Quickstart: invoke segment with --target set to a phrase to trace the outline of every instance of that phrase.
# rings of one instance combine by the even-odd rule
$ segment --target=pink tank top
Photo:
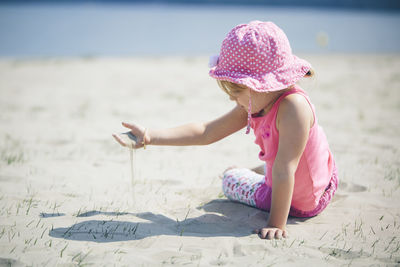
[[[265,181],[266,185],[272,188],[272,169],[278,149],[279,139],[279,133],[276,127],[276,118],[280,103],[287,95],[296,93],[304,96],[310,105],[314,118],[314,124],[310,130],[308,140],[304,151],[300,159],[295,175],[295,182],[291,206],[302,211],[309,211],[317,207],[320,198],[324,192],[331,178],[333,170],[333,158],[329,148],[326,136],[322,128],[318,125],[314,107],[306,94],[299,86],[295,85],[294,88],[284,93],[274,104],[269,112],[264,116],[251,118],[251,127],[253,128],[256,138],[255,143],[259,145],[261,149],[259,156],[261,160],[266,162],[266,172]]]

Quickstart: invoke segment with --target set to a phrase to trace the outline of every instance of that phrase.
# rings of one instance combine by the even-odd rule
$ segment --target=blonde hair
[[[220,88],[226,93],[230,96],[235,96],[233,95],[247,88],[252,89],[246,86],[228,81],[222,80],[217,80],[217,82]],[[303,76],[309,78],[314,77],[315,73],[313,69],[311,69]],[[289,89],[291,87],[290,85]]]
[[[237,93],[247,88],[249,88],[244,85],[239,84],[223,80],[217,80],[217,82],[220,88],[226,93],[230,96],[235,96],[233,95]]]

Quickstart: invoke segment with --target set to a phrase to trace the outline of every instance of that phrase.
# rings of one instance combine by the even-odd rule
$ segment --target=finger
[[[127,146],[127,144],[121,139],[122,138],[117,135],[117,134],[113,134],[114,139],[117,140],[118,143],[122,146]]]
[[[123,146],[127,146],[125,142],[116,134],[112,134],[112,135],[116,141],[122,145]]]
[[[277,231],[276,229],[275,235],[275,239],[282,239],[282,230],[278,229]]]
[[[127,128],[131,130],[134,135],[138,135],[138,133],[142,133],[143,132],[141,128],[141,127],[138,126],[132,123],[130,123],[122,122],[122,125]]]
[[[267,234],[266,238],[269,239],[269,240],[274,239],[275,234],[275,230],[269,230]]]
[[[260,236],[262,239],[266,239],[268,234],[268,229],[263,228],[262,230],[261,228]]]
[[[288,238],[288,233],[285,229],[282,234],[282,235],[284,238]]]

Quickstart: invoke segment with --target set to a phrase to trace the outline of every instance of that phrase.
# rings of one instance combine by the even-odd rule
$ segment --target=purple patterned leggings
[[[240,202],[253,207],[268,211],[270,210],[271,202],[272,189],[265,184],[264,176],[256,173],[248,169],[242,168],[229,169],[224,173],[223,182],[223,191],[226,197],[231,200]],[[289,215],[296,217],[312,217],[318,214],[324,210],[331,200],[338,186],[337,168],[334,165],[333,173],[330,181],[319,201],[319,202],[316,208],[310,211],[302,211],[292,207],[290,209]]]

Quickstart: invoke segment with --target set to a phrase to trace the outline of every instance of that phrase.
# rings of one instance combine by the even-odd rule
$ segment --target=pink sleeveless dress
[[[271,205],[272,175],[272,169],[278,149],[279,139],[279,133],[276,127],[276,119],[278,110],[281,102],[287,95],[294,94],[299,94],[305,97],[311,107],[314,117],[314,124],[310,130],[308,140],[304,151],[300,159],[295,175],[295,180],[291,206],[290,215],[300,217],[311,217],[321,212],[327,205],[330,201],[337,188],[338,182],[337,172],[334,160],[328,144],[327,139],[323,130],[318,124],[314,108],[307,95],[299,86],[295,85],[292,89],[284,93],[274,104],[270,111],[264,117],[251,117],[251,126],[253,129],[256,137],[255,142],[261,149],[259,154],[259,158],[266,163],[265,182],[255,190],[255,203],[257,207],[265,210],[269,210]]]

